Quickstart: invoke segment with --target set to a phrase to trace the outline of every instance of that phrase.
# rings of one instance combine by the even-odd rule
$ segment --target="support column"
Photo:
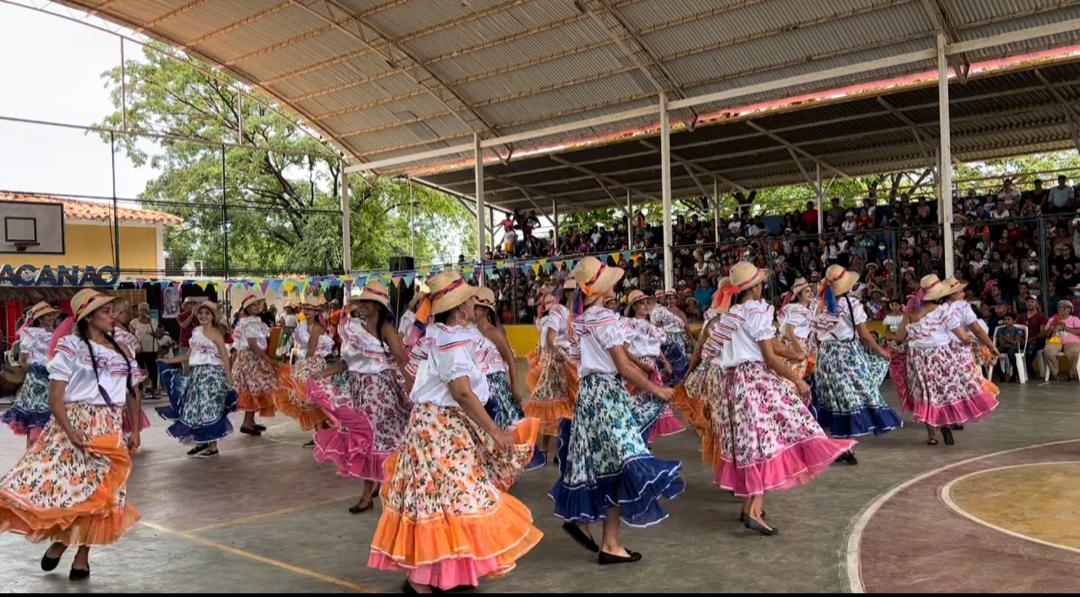
[[[954,271],[952,189],[952,178],[951,137],[948,80],[948,64],[945,51],[946,39],[944,33],[938,33],[937,38],[939,119],[940,141],[939,158],[939,197],[943,236],[943,253],[945,276],[950,278]]]
[[[345,274],[349,274],[352,270],[351,239],[351,213],[349,195],[349,176],[345,169],[345,161],[341,160],[339,166],[339,192],[341,204],[342,220],[342,249],[343,269]]]
[[[489,220],[488,230],[491,236],[492,248],[493,257],[496,250],[496,240],[495,217],[495,209],[492,207],[488,207],[488,222]]]
[[[553,217],[554,245],[555,252],[557,255],[560,244],[559,215],[557,200],[552,200]]]
[[[626,194],[627,203],[628,225],[627,235],[628,245],[628,250],[633,250],[634,235],[633,226],[633,219],[632,205],[631,192],[628,188]]]
[[[720,241],[720,206],[718,181],[714,178],[713,183],[714,219],[714,241],[718,247]]]
[[[821,179],[821,168],[820,164],[816,164],[816,180],[815,189],[817,204],[817,227],[818,235],[822,235],[824,222],[823,211],[823,206],[824,190]]]
[[[670,125],[666,94],[661,93],[660,98],[660,118],[662,193],[663,221],[664,277],[665,290],[672,290],[674,285],[673,275],[672,232],[672,211]]]
[[[485,205],[484,200],[484,176],[483,153],[481,146],[481,140],[479,134],[474,134],[475,191],[477,226],[477,238],[476,263],[482,262],[485,243],[485,230],[483,218]],[[480,273],[481,285],[483,284],[483,277]]]

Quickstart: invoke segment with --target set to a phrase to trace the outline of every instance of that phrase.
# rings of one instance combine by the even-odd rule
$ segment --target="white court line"
[[[847,569],[848,591],[855,593],[862,593],[866,590],[862,583],[861,568],[861,540],[863,532],[871,519],[886,502],[901,491],[923,480],[947,470],[984,459],[1020,451],[1035,449],[1051,446],[1080,442],[1080,440],[1071,439],[1032,445],[977,456],[931,470],[907,481],[886,492],[865,507],[859,516],[852,524],[849,530],[847,552]]]
[[[1034,466],[1045,466],[1067,464],[1080,464],[1080,461],[1055,461],[1051,462],[1032,463],[1011,465],[971,472],[949,482],[942,487],[939,496],[946,505],[955,512],[976,523],[1008,535],[1046,546],[1057,548],[1080,554],[1080,549],[1043,540],[1036,538],[992,524],[959,507],[952,499],[951,492],[954,485],[972,477],[997,471]]]

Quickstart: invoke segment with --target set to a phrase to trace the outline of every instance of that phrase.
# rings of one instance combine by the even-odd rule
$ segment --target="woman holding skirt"
[[[288,391],[288,367],[273,359],[267,352],[270,328],[259,318],[267,303],[253,293],[249,293],[240,302],[240,317],[234,331],[236,353],[232,371],[239,397],[238,408],[246,413],[239,432],[257,437],[266,430],[265,426],[256,423],[255,416],[270,417],[274,416],[277,393]]]
[[[840,264],[828,267],[822,282],[822,311],[816,315],[813,324],[819,347],[815,364],[815,378],[819,400],[817,420],[833,437],[858,437],[872,433],[879,435],[902,426],[903,422],[884,401],[880,388],[888,371],[890,354],[878,344],[866,326],[867,315],[865,309],[859,300],[849,295],[859,277],[858,273],[847,271]],[[848,463],[854,466],[858,462],[852,451],[843,456]]]
[[[139,519],[138,513],[126,500],[126,487],[131,465],[131,455],[140,445],[140,431],[136,426],[125,444],[121,427],[122,411],[126,409],[134,421],[137,402],[127,400],[133,394],[132,373],[137,366],[133,358],[110,336],[114,325],[112,297],[87,288],[76,293],[70,302],[74,315],[53,336],[49,369],[49,402],[53,416],[38,439],[14,467],[0,478],[0,530],[23,534],[30,542],[53,541],[40,562],[44,571],[54,570],[69,545],[78,547],[68,579],[81,581],[90,577],[89,554],[91,546],[112,544]],[[76,333],[68,335],[73,324]]]
[[[656,300],[652,306],[649,315],[651,323],[664,331],[665,339],[662,345],[663,354],[672,369],[669,379],[669,383],[676,385],[682,382],[689,370],[689,358],[694,346],[690,344],[685,315],[677,310],[673,311],[666,304],[677,296],[673,290],[668,293],[657,291]]]
[[[662,386],[665,378],[671,379],[672,368],[663,356],[661,349],[661,345],[665,338],[664,331],[649,322],[650,297],[636,289],[627,296],[627,316],[620,320],[627,338],[626,351],[631,362],[655,383]],[[658,437],[676,434],[686,429],[674,415],[670,405],[666,405],[654,424],[650,428],[647,435],[647,443],[651,444]],[[631,386],[627,388],[631,395],[643,402],[654,400],[650,395]]]
[[[571,418],[578,385],[576,364],[571,360],[570,323],[570,312],[568,306],[572,300],[576,282],[571,278],[567,278],[554,294],[541,296],[537,323],[540,333],[539,348],[529,357],[530,369],[526,379],[532,394],[523,404],[523,410],[527,416],[539,420],[541,437],[537,446],[539,451],[545,458],[550,451],[550,439],[557,435],[560,420]]]
[[[779,531],[764,521],[763,494],[808,482],[854,445],[854,441],[828,438],[810,413],[801,397],[809,393],[808,384],[786,365],[787,351],[774,341],[773,308],[762,298],[764,283],[772,273],[742,261],[731,269],[730,280],[738,291],[736,302],[715,326],[715,332],[722,345],[717,359],[723,371],[722,380],[716,385],[714,427],[719,451],[715,467],[715,483],[744,500],[740,517],[746,527],[765,535],[775,535]]]
[[[905,409],[913,412],[913,420],[926,424],[929,445],[937,444],[935,429],[939,427],[947,445],[955,444],[950,426],[978,420],[989,414],[998,404],[996,398],[997,388],[976,371],[971,348],[976,343],[952,309],[942,302],[955,291],[949,284],[931,273],[921,279],[919,291],[905,316],[896,338],[907,341],[907,387]],[[958,347],[955,343],[957,337],[964,346]]]
[[[231,389],[233,382],[225,336],[229,330],[220,317],[216,303],[207,301],[197,304],[195,314],[197,325],[193,330],[189,343],[190,350],[179,356],[159,361],[171,365],[187,363],[189,368],[186,376],[177,368],[164,370],[160,380],[168,395],[170,406],[157,408],[157,413],[163,418],[174,423],[165,431],[183,444],[195,443],[194,447],[188,451],[188,455],[208,458],[219,454],[218,441],[232,432],[232,425],[227,416],[236,409],[238,400],[236,391]]]
[[[373,443],[351,442],[362,449],[340,454],[324,441],[336,437],[331,433],[316,434],[316,460],[335,462],[339,475],[363,479],[363,491],[357,503],[348,510],[355,515],[373,507],[375,485],[384,479],[383,463],[400,445],[411,408],[405,388],[407,383],[402,374],[407,364],[402,345],[389,310],[389,299],[385,287],[374,279],[349,300],[350,311],[342,315],[338,328],[341,339],[341,361],[321,371],[316,377],[320,379],[348,371],[348,388],[343,392],[326,382],[308,386],[317,390],[308,397],[323,407],[328,401],[338,413],[336,419],[355,421],[346,429],[338,429],[340,433],[366,433],[356,422],[361,414],[369,423],[374,436]]]
[[[386,479],[381,491],[383,510],[371,546],[368,567],[406,573],[405,592],[420,592],[478,585],[481,577],[505,575],[542,537],[525,505],[506,492],[529,460],[539,424],[535,419],[524,418],[508,429],[501,429],[483,408],[489,396],[487,381],[476,361],[481,336],[474,325],[477,288],[471,286],[456,272],[441,272],[428,280],[431,293],[422,309],[434,317],[419,345],[421,358],[411,397],[414,407],[398,451],[385,463]]]
[[[2,417],[2,422],[8,425],[17,435],[26,435],[26,444],[27,450],[47,424],[51,416],[49,404],[49,376],[46,366],[48,360],[47,347],[56,325],[58,311],[45,302],[39,302],[26,314],[24,324],[14,333],[20,344],[19,364],[26,369],[26,375],[22,384],[16,394],[14,402]]]
[[[584,257],[573,270],[585,311],[573,320],[575,335],[580,346],[580,384],[573,419],[562,423],[560,442],[560,477],[549,493],[555,504],[555,515],[564,520],[563,529],[585,548],[598,554],[598,564],[605,565],[640,561],[642,554],[625,549],[617,540],[620,520],[632,526],[649,526],[666,518],[667,514],[659,504],[660,498],[673,499],[684,490],[680,462],[657,460],[649,451],[644,434],[673,395],[673,390],[659,386],[632,364],[625,350],[626,339],[618,314],[603,307],[604,301],[614,295],[614,288],[625,271],[605,265],[594,257]],[[630,396],[623,384],[623,379],[655,397],[644,403]],[[598,545],[591,536],[588,525],[595,522],[603,523],[602,543]]]
[[[327,332],[326,303],[323,297],[309,297],[301,300],[299,306],[304,317],[303,322],[298,322],[292,334],[291,341],[301,356],[293,367],[292,381],[287,392],[278,393],[276,405],[278,410],[287,416],[296,420],[302,430],[309,431],[323,426],[326,416],[318,406],[307,399],[305,387],[306,381],[326,368],[326,358],[332,353],[334,346],[333,338]]]

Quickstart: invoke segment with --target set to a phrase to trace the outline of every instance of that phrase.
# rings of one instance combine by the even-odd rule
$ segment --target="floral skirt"
[[[958,424],[978,420],[990,413],[998,404],[996,397],[998,390],[996,386],[985,379],[977,370],[971,350],[964,350],[952,345],[926,348],[909,348],[907,355],[907,392],[903,408],[913,413],[913,420],[935,426]]]
[[[746,362],[724,371],[714,406],[714,430],[718,452],[714,459],[715,483],[739,497],[761,495],[768,491],[782,490],[807,482],[832,464],[839,455],[849,450],[856,442],[852,440],[828,438],[796,392],[793,385],[779,377],[760,362]]]
[[[126,500],[126,485],[131,469],[131,458],[121,436],[121,414],[123,406],[96,406],[81,402],[65,404],[72,426],[90,441],[86,450],[76,448],[61,427],[53,420],[13,468],[0,478],[0,530],[23,534],[30,542],[53,541],[72,546],[91,546],[112,544],[139,519],[139,514]]]
[[[907,349],[906,345],[889,342],[886,346],[891,350],[891,355],[889,363],[889,376],[902,406],[910,403],[907,394]]]
[[[661,346],[661,351],[671,367],[671,375],[664,381],[672,386],[680,384],[688,373],[689,365],[689,359],[692,354],[693,348],[689,342],[689,337],[686,332],[668,332],[664,341]]]
[[[168,394],[169,406],[160,407],[155,410],[162,418],[174,422],[165,432],[183,443],[209,443],[222,439],[234,430],[227,415],[236,410],[238,399],[236,391],[228,387],[224,367],[220,365],[196,365],[191,367],[188,376],[182,375],[180,369],[169,369],[162,372],[159,382]]]
[[[902,421],[885,402],[881,393],[881,386],[889,367],[889,361],[877,355],[869,353],[859,341],[826,341],[821,343],[817,356],[814,375],[817,388],[817,419],[821,426],[834,437],[855,437],[871,434],[880,435],[903,425]]]
[[[239,396],[238,409],[247,412],[254,411],[265,418],[275,415],[275,404],[278,400],[278,394],[289,391],[290,368],[284,364],[275,365],[256,355],[249,349],[237,350],[233,365],[233,377]]]
[[[808,358],[797,361],[785,359],[785,363],[802,379],[805,379],[810,369],[810,360],[808,347],[805,341],[795,338],[794,339],[785,334],[779,335],[779,342],[784,346],[790,349],[798,349],[808,353]]]
[[[400,449],[385,464],[385,481],[380,492],[383,508],[371,545],[368,566],[379,570],[406,571],[411,581],[444,589],[465,585],[477,586],[481,577],[502,575],[513,569],[518,560],[539,542],[543,534],[533,525],[530,510],[506,491],[530,459],[539,426],[535,419],[523,419],[510,429],[514,442],[512,447],[503,451],[458,407],[445,407],[427,403],[414,406]]]
[[[490,396],[484,407],[487,412],[499,427],[505,429],[517,421],[525,417],[523,410],[514,397],[507,371],[487,374],[490,391]]]
[[[573,417],[573,407],[579,384],[576,368],[559,350],[545,350],[529,354],[530,370],[526,379],[531,391],[531,397],[521,405],[525,414],[540,421],[542,435],[557,435],[559,420]]]
[[[288,387],[288,391],[277,393],[275,405],[278,411],[291,418],[297,420],[301,429],[306,431],[314,429],[321,423],[326,420],[326,416],[320,408],[307,399],[304,388],[307,380],[327,367],[326,360],[320,356],[313,356],[301,359],[296,363]]]
[[[51,418],[51,412],[48,402],[49,382],[49,375],[46,367],[38,362],[30,366],[22,385],[17,392],[13,403],[9,409],[0,417],[0,421],[9,426],[13,432],[19,435],[29,435],[33,440],[39,434]]]
[[[713,406],[715,402],[714,396],[718,391],[723,378],[723,369],[718,365],[708,362],[704,362],[688,375],[683,385],[677,388],[671,406],[682,413],[688,423],[701,438],[701,452],[703,462],[711,468],[715,468],[715,459],[718,453],[716,443]]]
[[[649,428],[647,435],[647,443],[651,445],[658,437],[677,434],[685,430],[685,426],[681,424],[675,416],[670,406],[665,405],[653,424]],[[642,357],[642,361],[651,366],[650,380],[659,385],[664,384],[656,363],[656,359],[652,357]],[[628,382],[626,386],[629,393],[640,401],[646,401],[657,400],[654,396],[643,391],[639,391]]]
[[[680,476],[681,464],[677,461],[658,460],[649,451],[645,436],[666,404],[656,399],[642,401],[630,396],[617,375],[592,373],[582,379],[573,419],[561,422],[559,452],[561,476],[549,493],[555,504],[555,515],[562,519],[588,523],[605,519],[607,508],[618,507],[620,520],[632,526],[648,526],[667,518],[667,513],[659,504],[660,498],[673,499],[684,490],[685,484]]]

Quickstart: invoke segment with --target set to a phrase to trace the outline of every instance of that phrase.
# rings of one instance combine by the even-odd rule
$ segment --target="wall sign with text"
[[[117,270],[109,266],[104,266],[96,268],[91,266],[47,266],[38,267],[24,264],[20,266],[5,264],[0,267],[0,285],[15,286],[35,286],[58,287],[85,286],[113,286],[117,281],[119,277]]]

